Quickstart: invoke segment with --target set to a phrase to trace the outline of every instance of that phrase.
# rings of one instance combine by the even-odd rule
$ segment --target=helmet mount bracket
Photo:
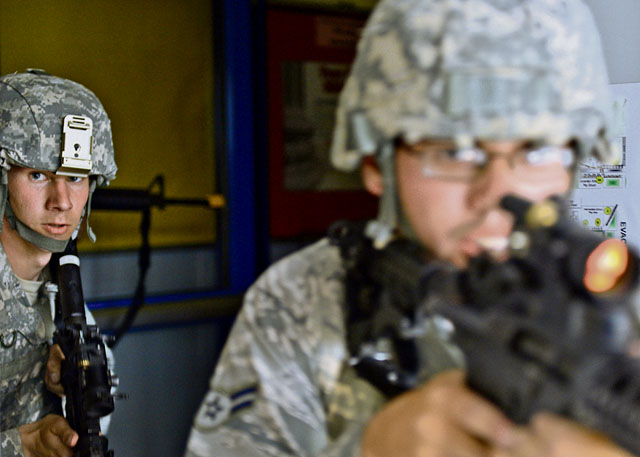
[[[87,177],[91,171],[92,165],[92,138],[93,122],[89,117],[76,115],[66,115],[63,121],[63,128],[61,158],[61,164],[55,174],[61,175],[79,177]]]

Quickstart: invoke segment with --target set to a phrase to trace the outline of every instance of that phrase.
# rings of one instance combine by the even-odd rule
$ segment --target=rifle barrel
[[[204,198],[165,198],[163,194],[159,193],[153,193],[147,190],[141,189],[119,188],[107,189],[96,189],[92,197],[91,206],[92,210],[140,211],[146,210],[152,207],[157,207],[163,209],[168,205],[185,206],[195,206],[213,209],[225,207],[225,200],[223,195],[219,194],[208,195]]]

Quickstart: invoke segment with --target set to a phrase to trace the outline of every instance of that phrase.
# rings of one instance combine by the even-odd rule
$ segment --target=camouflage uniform
[[[369,417],[381,403],[382,397],[372,386],[354,375],[350,369],[343,370],[346,353],[344,327],[344,272],[338,250],[323,240],[279,262],[267,271],[247,293],[244,304],[211,382],[211,388],[198,412],[188,445],[187,456],[249,457],[262,456],[357,456],[360,434]]]
[[[11,268],[4,250],[0,243],[0,437],[0,457],[16,457],[23,456],[22,446],[17,427],[40,420],[49,413],[62,414],[59,398],[47,390],[44,379],[50,344],[55,327],[52,321],[50,303],[44,289],[44,285],[49,279],[48,267],[44,269],[41,276],[44,281],[34,306],[30,304],[17,278]],[[85,308],[88,323],[96,322],[89,310]],[[111,350],[107,348],[107,355],[110,367],[114,364]],[[104,432],[109,422],[108,418],[100,423]]]
[[[39,69],[0,77],[0,222],[4,214],[23,239],[51,252],[63,250],[67,242],[46,238],[22,224],[8,207],[8,171],[12,165],[56,172],[60,168],[63,139],[63,119],[65,115],[86,116],[93,122],[93,135],[91,153],[83,162],[83,166],[66,173],[71,176],[91,176],[89,202],[96,185],[105,185],[115,178],[116,169],[109,119],[100,102],[92,92],[75,82],[49,75]],[[61,412],[60,401],[45,388],[44,378],[50,343],[54,329],[49,301],[42,287],[35,305],[31,306],[23,289],[11,268],[4,250],[0,244],[0,444],[0,457],[23,456],[23,451],[17,427],[40,419],[50,413]],[[88,202],[85,216],[88,234],[93,236],[88,221],[90,204]],[[91,313],[85,308],[88,325],[96,323]],[[114,365],[111,351],[107,349],[108,366]],[[45,282],[50,276],[46,267],[41,275]],[[104,431],[108,422],[101,420],[101,427]]]
[[[379,3],[363,31],[351,72],[340,95],[330,159],[341,170],[355,170],[363,156],[375,156],[385,180],[385,191],[381,197],[377,224],[370,229],[379,247],[389,241],[398,227],[410,238],[413,233],[398,205],[395,189],[394,141],[401,139],[409,144],[425,138],[449,138],[461,149],[471,148],[476,140],[525,139],[547,145],[574,144],[580,157],[593,156],[610,162],[620,155],[612,146],[611,105],[606,68],[598,33],[589,8],[579,0],[386,0]]]
[[[0,454],[3,457],[23,456],[22,447],[17,427],[29,423],[35,422],[48,414],[60,411],[59,399],[46,390],[44,378],[49,348],[49,342],[54,330],[51,318],[49,301],[44,293],[40,293],[35,305],[31,305],[10,266],[4,250],[0,244],[0,293],[2,301],[0,303],[0,421],[1,425]]]
[[[364,379],[357,376],[349,364],[345,338],[345,283],[346,273],[338,249],[324,239],[276,263],[266,271],[247,292],[242,308],[210,383],[210,389],[198,411],[189,441],[186,457],[279,457],[288,456],[349,457],[359,455],[360,437],[369,419],[384,402],[384,396]],[[462,357],[447,343],[439,341],[427,350],[427,356],[434,367],[463,366]]]
[[[579,0],[380,0],[365,27],[351,72],[340,97],[331,154],[335,166],[348,171],[357,168],[363,156],[375,156],[385,182],[378,217],[366,230],[378,247],[383,246],[398,233],[415,238],[398,201],[394,155],[397,139],[410,143],[429,138],[453,139],[458,149],[472,147],[477,140],[521,139],[558,146],[574,142],[579,155],[611,159],[610,104],[605,65],[595,24],[587,7]],[[350,371],[345,343],[345,274],[337,250],[322,241],[274,265],[251,287],[210,384],[210,390],[198,411],[187,447],[186,457],[358,456],[361,431],[382,400],[377,390]]]

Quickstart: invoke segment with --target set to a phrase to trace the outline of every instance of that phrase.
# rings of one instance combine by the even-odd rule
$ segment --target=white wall
[[[597,24],[600,31],[611,83],[621,83],[640,82],[640,26],[640,0],[584,0],[592,9]]]

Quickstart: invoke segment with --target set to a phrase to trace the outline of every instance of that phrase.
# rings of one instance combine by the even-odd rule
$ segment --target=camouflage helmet
[[[461,147],[471,146],[475,140],[529,139],[554,144],[573,142],[581,156],[593,155],[607,162],[615,157],[611,140],[611,103],[607,87],[608,77],[597,31],[590,10],[579,0],[381,0],[371,15],[363,31],[356,58],[339,99],[331,155],[333,164],[339,169],[354,170],[363,156],[376,154],[386,180],[394,180],[393,171],[385,168],[384,162],[393,159],[393,140],[400,139],[410,143],[429,138],[450,138]],[[382,218],[393,218],[394,209],[385,207],[384,194],[380,211],[388,214]]]
[[[110,121],[100,101],[90,90],[75,82],[48,74],[41,70],[28,70],[23,73],[15,73],[0,77],[0,164],[1,168],[0,197],[0,220],[4,214],[7,201],[7,170],[14,165],[65,175],[96,178],[91,180],[89,203],[96,185],[105,185],[115,178],[117,168],[115,163]],[[87,226],[90,237],[94,238],[87,221]],[[13,212],[7,207],[8,216]],[[52,248],[52,244],[47,244],[46,249]]]
[[[114,158],[110,121],[102,105],[96,96],[84,86],[69,80],[49,75],[39,70],[31,70],[24,73],[16,73],[0,77],[0,147],[4,151],[7,160],[20,166],[55,172],[60,169],[63,140],[63,119],[68,115],[88,117],[93,123],[93,141],[90,167],[87,171],[88,175],[97,176],[100,185],[113,179],[117,170]]]

